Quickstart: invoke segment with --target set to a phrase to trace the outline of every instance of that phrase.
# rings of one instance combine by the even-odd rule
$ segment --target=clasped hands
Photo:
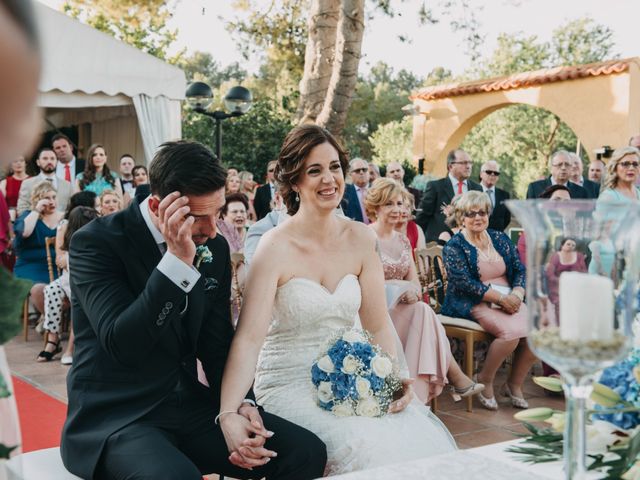
[[[503,295],[497,303],[506,313],[511,314],[518,312],[522,302],[522,299],[517,295],[512,292],[507,295]]]
[[[231,413],[220,417],[219,423],[225,439],[230,454],[228,458],[231,463],[239,467],[251,470],[255,467],[264,465],[277,456],[276,452],[263,448],[266,440],[272,437],[274,433],[265,429],[260,415],[256,407],[245,403],[239,408],[237,413]]]

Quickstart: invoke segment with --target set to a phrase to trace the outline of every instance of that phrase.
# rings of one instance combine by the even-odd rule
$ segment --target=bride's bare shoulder
[[[375,248],[377,238],[374,231],[363,223],[347,219],[340,219],[343,223],[343,231],[346,238],[345,239],[348,243],[350,245],[361,250],[371,248]]]

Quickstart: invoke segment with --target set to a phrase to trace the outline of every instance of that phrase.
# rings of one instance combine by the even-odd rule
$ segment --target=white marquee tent
[[[40,85],[39,105],[43,108],[46,122],[45,131],[77,124],[80,150],[86,152],[91,143],[102,143],[107,150],[110,165],[115,166],[121,154],[128,153],[133,154],[138,163],[148,163],[161,142],[181,138],[181,122],[180,101],[184,99],[186,81],[183,71],[89,26],[36,2],[36,12],[40,29],[43,69]]]

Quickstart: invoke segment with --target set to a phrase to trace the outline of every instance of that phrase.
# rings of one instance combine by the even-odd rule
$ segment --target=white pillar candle
[[[614,285],[612,280],[607,277],[578,272],[565,272],[560,275],[559,282],[560,322],[560,333],[562,340],[584,342],[594,340],[606,341],[611,339],[613,335],[614,319]]]

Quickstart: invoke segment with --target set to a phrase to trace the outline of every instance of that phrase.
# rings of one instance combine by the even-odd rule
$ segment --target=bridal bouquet
[[[313,364],[311,370],[312,382],[317,391],[317,402],[320,408],[331,412],[337,416],[351,416],[380,417],[386,414],[395,394],[402,386],[398,371],[390,357],[377,345],[372,344],[370,333],[356,329],[342,329],[330,340],[327,347]]]

